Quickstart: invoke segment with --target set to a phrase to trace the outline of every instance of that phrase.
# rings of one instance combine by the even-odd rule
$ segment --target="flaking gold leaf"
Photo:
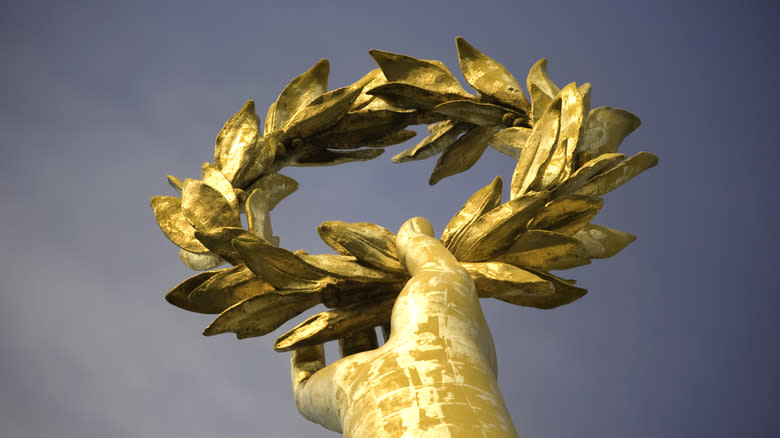
[[[190,292],[188,299],[191,311],[210,314],[218,314],[237,303],[251,297],[274,290],[273,286],[261,280],[243,264],[219,271],[214,275],[208,278]]]
[[[581,243],[576,239],[559,233],[543,230],[528,230],[520,235],[506,250],[495,256],[493,260],[505,262],[516,266],[544,270],[548,270],[558,261],[581,247]]]
[[[615,153],[625,137],[638,128],[641,122],[637,116],[627,111],[605,106],[593,109],[588,114],[584,124],[584,130],[575,152],[575,167],[579,167],[588,161],[604,153]]]
[[[460,84],[444,64],[439,61],[418,59],[410,56],[377,50],[370,50],[370,54],[378,64],[388,81],[408,84],[441,93],[454,94],[469,97]]]
[[[606,171],[595,176],[584,183],[580,188],[575,191],[575,194],[589,196],[601,196],[615,189],[630,180],[643,171],[657,164],[658,158],[653,154],[646,152],[639,152],[616,166]]]
[[[183,186],[181,205],[183,213],[186,218],[195,228],[203,230],[211,228],[226,227],[240,227],[241,225],[239,216],[235,213],[227,199],[217,190],[206,184],[201,181],[190,179],[186,179]]]
[[[461,69],[467,82],[482,95],[486,96],[523,112],[529,112],[530,105],[524,94],[520,85],[505,67],[472,46],[461,37],[457,37],[456,42]]]
[[[529,71],[526,84],[531,98],[531,109],[532,120],[535,124],[547,110],[548,107],[560,90],[550,78],[547,73],[547,60],[542,58],[533,65]]]
[[[152,208],[159,226],[166,237],[172,242],[181,248],[191,252],[200,253],[208,252],[208,249],[195,238],[195,229],[185,217],[181,208],[181,201],[179,198],[167,196],[155,196],[150,199],[150,204]]]
[[[493,209],[499,205],[501,201],[502,179],[497,176],[491,183],[474,193],[453,217],[443,231],[440,240],[445,247],[450,248],[451,244],[458,242],[461,238],[464,231],[484,213]]]
[[[492,104],[476,102],[465,100],[453,100],[437,105],[434,109],[435,112],[446,116],[451,119],[482,126],[489,126],[501,124],[504,117],[508,112],[505,108]],[[522,116],[517,113],[510,113],[513,119]]]
[[[480,298],[487,298],[491,297],[500,299],[508,297],[527,296],[539,297],[552,295],[554,291],[553,284],[531,272],[506,263],[492,261],[490,262],[474,263],[462,262],[461,264],[471,276]]]
[[[448,248],[460,261],[477,262],[491,259],[495,255],[511,245],[520,233],[526,231],[528,223],[542,208],[550,194],[543,192],[528,195],[511,200],[494,208],[481,216],[477,220],[465,227],[458,242],[453,242]]]
[[[319,235],[324,242],[339,253],[356,257],[360,262],[377,269],[393,273],[406,272],[399,262],[397,250],[395,244],[395,235],[383,227],[370,223],[348,223],[340,221],[325,221],[317,229]]]
[[[297,112],[324,93],[327,88],[329,69],[329,63],[327,59],[322,59],[308,70],[291,81],[280,94],[276,101],[269,109],[265,123],[264,133],[267,134],[281,130]]]
[[[469,169],[477,162],[484,152],[487,147],[489,138],[498,130],[498,126],[475,126],[452,144],[446,148],[437,161],[433,172],[429,179],[429,185],[434,185],[445,177],[451,176],[462,172]]]
[[[448,120],[429,126],[430,134],[415,146],[400,153],[392,158],[392,162],[399,163],[424,159],[439,153],[454,143],[462,133],[472,128],[473,125],[465,123],[458,123],[454,121]]]
[[[179,251],[179,258],[188,268],[195,270],[207,270],[212,269],[225,263],[225,260],[224,260],[215,254],[209,252],[207,253],[193,253],[183,249]]]
[[[582,243],[584,254],[591,258],[607,258],[615,255],[637,238],[634,235],[598,225],[590,224],[584,227],[572,236],[572,237]]]
[[[565,197],[553,200],[547,203],[541,211],[528,225],[528,229],[540,229],[554,232],[570,236],[577,232],[590,222],[590,221],[598,212],[603,204],[603,199],[591,196],[572,195]]]
[[[221,313],[205,330],[203,334],[209,336],[229,332],[235,333],[239,339],[264,335],[274,330],[290,319],[320,302],[319,294],[315,289],[305,291],[276,291],[266,292],[246,299],[230,307]]]
[[[488,142],[493,148],[511,157],[516,160],[520,159],[521,153],[526,144],[528,138],[532,132],[532,129],[523,127],[510,127],[499,131],[492,135]]]

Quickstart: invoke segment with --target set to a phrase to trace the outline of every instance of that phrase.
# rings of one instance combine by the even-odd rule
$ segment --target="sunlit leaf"
[[[298,111],[325,92],[327,88],[329,69],[328,59],[322,59],[308,70],[291,81],[280,94],[276,101],[269,109],[265,123],[264,133],[267,134],[281,130]]]
[[[246,192],[251,194],[254,189],[261,189],[265,196],[267,210],[271,211],[280,201],[296,191],[300,185],[295,179],[275,172],[267,174],[256,180],[246,189]]]
[[[215,189],[226,199],[237,216],[239,213],[238,200],[232,185],[223,174],[210,163],[207,162],[202,165],[202,182]]]
[[[489,138],[498,130],[498,126],[475,126],[443,151],[437,162],[433,172],[429,179],[429,185],[434,185],[445,177],[451,176],[462,172],[472,167],[479,159],[487,147]]]
[[[278,239],[273,235],[270,218],[270,213],[267,204],[266,196],[262,189],[256,188],[247,197],[245,203],[247,217],[247,221],[250,231],[273,245],[278,246]]]
[[[195,229],[185,217],[181,208],[181,201],[179,198],[167,196],[155,196],[150,199],[150,204],[152,208],[159,226],[162,231],[169,240],[178,246],[191,252],[200,253],[208,252],[208,249],[199,242],[195,237]]]
[[[172,175],[167,175],[167,180],[170,186],[176,191],[178,195],[181,195],[182,187],[183,184],[181,180]]]
[[[645,170],[656,165],[659,159],[656,156],[647,152],[639,152],[616,166],[606,171],[595,176],[584,183],[580,188],[575,191],[575,194],[589,196],[601,196],[613,190],[627,182],[640,173]]]
[[[273,160],[275,152],[275,145],[268,146],[264,143],[258,143],[259,135],[259,120],[255,112],[254,102],[249,100],[242,109],[227,121],[218,135],[216,141],[214,160],[215,165],[234,186],[240,187],[258,176]]]
[[[544,205],[549,194],[542,192],[514,199],[500,205],[482,215],[473,222],[465,227],[458,242],[453,242],[448,248],[460,261],[477,262],[488,260],[511,245],[520,233],[526,231],[528,222],[535,217]]]
[[[195,228],[203,230],[211,228],[224,227],[240,227],[241,225],[239,217],[230,205],[228,201],[220,192],[201,181],[190,179],[186,179],[183,186],[181,205],[183,213],[186,218]]]
[[[531,97],[532,119],[534,123],[539,120],[547,110],[548,107],[560,90],[550,78],[547,73],[547,60],[542,58],[533,65],[529,71],[527,79],[527,88]]]
[[[535,125],[523,149],[513,174],[511,185],[511,199],[522,196],[541,177],[540,168],[549,160],[551,152],[558,138],[560,122],[560,99],[556,99]]]
[[[472,46],[461,37],[457,37],[456,41],[460,66],[467,82],[482,95],[486,96],[523,112],[530,111],[530,105],[524,94],[520,85],[505,67]]]
[[[584,124],[584,130],[575,152],[575,169],[601,154],[617,152],[619,146],[625,137],[638,128],[641,122],[636,115],[624,110],[604,106],[593,109],[588,114]]]
[[[510,113],[504,108],[493,104],[476,102],[465,100],[454,100],[437,105],[434,109],[435,112],[442,114],[453,120],[470,123],[482,126],[488,126],[501,124],[506,114],[513,119],[520,116],[520,114]]]
[[[599,156],[587,162],[580,167],[565,181],[560,185],[554,189],[554,197],[559,197],[568,195],[573,193],[589,179],[605,170],[612,168],[620,162],[625,159],[625,155],[618,153],[607,153]]]
[[[445,65],[439,61],[418,59],[410,56],[377,50],[368,51],[381,69],[389,82],[399,82],[442,93],[462,95],[464,98],[469,96]]]
[[[491,183],[474,193],[453,217],[442,232],[440,240],[445,247],[450,248],[451,244],[458,242],[466,229],[484,213],[493,209],[501,203],[502,179],[497,176]]]

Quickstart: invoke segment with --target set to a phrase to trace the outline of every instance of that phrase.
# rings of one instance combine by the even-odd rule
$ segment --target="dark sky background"
[[[509,68],[523,85],[529,66],[547,56],[550,76],[560,87],[572,81],[593,84],[592,107],[607,105],[631,110],[644,124],[623,143],[621,152],[651,151],[661,163],[611,194],[594,222],[638,235],[638,239],[616,257],[559,273],[591,291],[582,300],[548,312],[488,300],[482,301],[497,344],[502,391],[521,437],[771,437],[780,429],[780,377],[777,269],[778,135],[778,13],[768,1],[627,2],[623,1],[313,2],[284,7],[265,2],[191,1],[26,1],[0,6],[0,130],[2,137],[0,168],[0,432],[3,437],[327,437],[336,435],[298,416],[289,389],[288,355],[272,352],[272,340],[303,318],[299,318],[266,337],[239,341],[231,335],[201,336],[211,317],[183,311],[164,302],[164,293],[191,274],[157,226],[147,200],[155,194],[172,195],[164,176],[198,177],[201,163],[213,160],[213,140],[226,119],[252,98],[262,116],[287,82],[324,56],[331,61],[331,89],[348,84],[375,67],[367,52],[373,48],[443,61],[459,76],[454,38],[459,35]],[[439,232],[466,198],[497,175],[511,179],[512,160],[492,150],[472,169],[429,188],[426,182],[435,160],[393,165],[389,159],[412,142],[369,162],[322,168],[293,168],[282,172],[299,180],[302,188],[273,211],[274,230],[285,248],[331,253],[314,232],[322,220],[371,221],[395,231],[409,216],[426,216]]]

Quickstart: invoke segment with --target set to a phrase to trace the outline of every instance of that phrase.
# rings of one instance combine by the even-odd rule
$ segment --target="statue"
[[[604,204],[601,197],[658,162],[654,155],[642,151],[628,159],[617,147],[639,124],[639,118],[626,111],[605,106],[589,110],[591,84],[558,86],[548,77],[544,58],[532,66],[527,78],[528,99],[507,69],[462,39],[456,38],[460,67],[466,80],[477,92],[476,96],[465,91],[443,63],[376,50],[369,52],[380,67],[349,86],[327,91],[328,61],[322,60],[289,83],[269,109],[262,130],[252,100],[226,122],[216,140],[214,162],[202,165],[202,180],[167,178],[180,197],[156,196],[150,201],[161,230],[180,249],[179,258],[192,269],[204,271],[180,283],[165,296],[170,303],[193,312],[219,314],[203,334],[235,333],[239,338],[261,336],[321,302],[329,309],[306,319],[275,341],[276,351],[291,351],[292,388],[298,409],[305,417],[347,437],[448,436],[517,436],[498,387],[495,350],[478,298],[494,298],[517,305],[546,309],[568,304],[583,296],[587,291],[549,272],[588,264],[593,259],[612,257],[636,237],[590,222]],[[326,221],[317,229],[320,236],[337,254],[311,254],[283,249],[272,231],[269,211],[299,187],[296,181],[277,172],[287,166],[321,166],[376,158],[386,146],[402,143],[416,134],[405,127],[428,123],[429,136],[392,158],[398,163],[439,155],[429,184],[471,168],[489,145],[517,161],[508,201],[501,203],[502,179],[498,177],[472,195],[435,240],[432,226],[423,218],[409,219],[396,234],[376,224]],[[338,340],[343,358],[326,366],[323,343]],[[381,326],[386,342],[379,348],[375,328]],[[246,214],[248,229],[243,228],[240,214]],[[213,270],[226,262],[233,267]]]

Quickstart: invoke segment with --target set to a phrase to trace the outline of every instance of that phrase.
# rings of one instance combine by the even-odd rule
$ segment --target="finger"
[[[329,429],[341,433],[341,421],[339,417],[336,393],[336,383],[333,375],[334,371],[333,367],[326,367],[324,348],[321,344],[316,346],[306,347],[291,351],[291,373],[293,394],[298,410],[304,417]]]
[[[410,275],[414,276],[422,270],[437,271],[445,270],[449,271],[462,269],[455,258],[434,236],[432,225],[425,218],[415,217],[407,221],[401,226],[396,240],[400,258]]]

